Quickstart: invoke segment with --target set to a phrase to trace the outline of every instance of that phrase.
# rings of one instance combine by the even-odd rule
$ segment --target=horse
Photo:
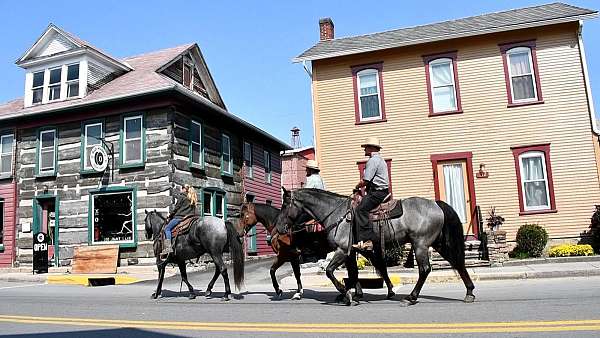
[[[166,221],[165,217],[155,211],[146,211],[145,224],[146,238],[154,240],[154,252],[159,275],[157,290],[150,296],[153,300],[160,296],[166,267],[168,263],[178,264],[182,279],[189,289],[189,299],[195,299],[194,289],[187,279],[186,261],[199,257],[206,253],[210,254],[215,266],[215,272],[205,292],[205,297],[211,297],[212,289],[219,275],[223,277],[225,288],[225,293],[221,299],[228,302],[231,292],[227,268],[223,261],[223,252],[229,251],[233,262],[234,278],[235,285],[239,290],[244,280],[244,253],[238,233],[231,222],[227,222],[220,218],[211,216],[204,216],[193,221],[188,232],[176,236],[174,244],[174,251],[163,260],[160,257],[161,249],[161,232]]]
[[[258,223],[262,224],[268,234],[272,236],[270,244],[274,253],[276,253],[276,257],[270,269],[270,275],[277,299],[281,299],[283,292],[280,288],[275,274],[278,268],[282,266],[285,262],[290,262],[297,282],[297,292],[290,298],[293,300],[300,300],[303,295],[303,290],[300,271],[300,254],[291,244],[292,239],[284,235],[280,235],[275,226],[275,222],[280,213],[280,210],[270,205],[258,203],[249,202],[243,204],[241,209],[238,228],[246,233]],[[300,247],[303,243],[297,243]],[[300,236],[300,232],[296,235]],[[302,221],[309,219],[299,220]]]
[[[379,250],[382,244],[393,244],[402,245],[410,241],[418,265],[419,275],[418,280],[411,293],[402,300],[402,305],[413,305],[417,303],[418,296],[431,269],[428,251],[432,247],[457,270],[467,290],[464,302],[471,303],[476,299],[473,293],[474,285],[465,267],[465,245],[462,224],[455,210],[445,202],[416,197],[411,197],[400,201],[404,212],[400,217],[392,219],[380,228],[374,225],[375,236],[380,239],[383,230],[384,243],[375,242],[375,250],[371,252],[360,252],[369,258],[388,286],[388,297],[393,294],[386,267]],[[336,247],[335,255],[326,269],[326,274],[340,293],[345,295],[346,304],[350,303],[352,295],[349,290],[335,278],[334,271],[345,261],[349,253],[356,251],[351,248],[353,232],[352,223],[346,216],[351,213],[349,197],[326,191],[315,189],[299,189],[291,192],[284,189],[284,205],[277,223],[296,224],[295,219],[304,213],[308,213],[325,226],[330,244]]]

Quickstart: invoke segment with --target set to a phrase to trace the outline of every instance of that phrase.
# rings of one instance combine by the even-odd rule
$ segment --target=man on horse
[[[196,192],[194,188],[186,184],[181,187],[181,193],[177,197],[177,201],[173,209],[169,215],[170,220],[164,230],[165,238],[163,245],[163,250],[160,255],[164,257],[173,252],[171,240],[172,238],[172,229],[186,217],[196,215],[196,208],[198,200]]]
[[[314,188],[318,189],[325,190],[325,185],[323,180],[319,173],[320,173],[320,168],[318,167],[318,163],[314,160],[308,160],[306,164],[306,177],[307,175],[306,183],[303,188]]]
[[[379,151],[382,148],[378,138],[374,137],[368,137],[365,143],[360,146],[364,148],[365,156],[370,156],[365,166],[363,177],[356,186],[356,190],[366,186],[367,195],[362,200],[356,209],[355,219],[355,223],[358,228],[358,235],[359,242],[351,246],[359,250],[373,251],[373,241],[375,237],[372,223],[369,219],[369,212],[380,205],[389,193],[389,178],[387,165],[384,159],[380,156]]]

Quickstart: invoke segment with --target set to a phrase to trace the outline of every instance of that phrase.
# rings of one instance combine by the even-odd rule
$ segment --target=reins
[[[353,193],[344,199],[329,212],[323,219],[319,219],[314,213],[303,205],[299,206],[306,213],[320,224],[324,225],[326,220],[341,206],[345,203],[349,203],[354,193]],[[333,228],[338,227],[350,212],[351,208],[348,208],[346,212],[340,219],[330,225],[325,227],[325,232],[327,232]],[[294,196],[294,191],[291,191],[291,202],[297,206],[298,206],[295,202],[298,200]],[[300,230],[296,232],[304,231]]]

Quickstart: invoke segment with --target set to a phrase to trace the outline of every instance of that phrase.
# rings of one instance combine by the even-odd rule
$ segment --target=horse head
[[[149,212],[145,209],[145,229],[146,239],[151,239],[154,235],[159,233],[161,228],[165,221],[165,218],[159,213],[155,210]]]
[[[248,202],[243,204],[240,211],[240,215],[238,223],[237,231],[241,234],[245,234],[254,226],[258,223],[258,220],[255,211],[255,207],[254,203]]]

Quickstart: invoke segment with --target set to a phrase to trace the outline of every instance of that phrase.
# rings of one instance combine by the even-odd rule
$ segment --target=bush
[[[359,254],[357,256],[357,264],[358,270],[362,270],[365,269],[366,266],[370,266],[371,265],[370,261],[366,258]]]
[[[561,245],[550,247],[549,254],[550,257],[558,257],[579,256],[588,256],[593,255],[594,251],[590,245],[570,244],[565,244]]]
[[[527,252],[519,251],[516,247],[513,251],[509,252],[509,256],[510,258],[519,259],[526,259],[530,257],[530,256]]]
[[[517,233],[516,238],[517,246],[514,251],[527,253],[531,257],[540,257],[548,240],[548,234],[544,228],[536,224],[525,224],[520,227]]]
[[[591,219],[591,223],[590,230],[589,234],[591,235],[591,244],[595,252],[600,254],[600,205],[596,205],[596,208],[594,213]]]

